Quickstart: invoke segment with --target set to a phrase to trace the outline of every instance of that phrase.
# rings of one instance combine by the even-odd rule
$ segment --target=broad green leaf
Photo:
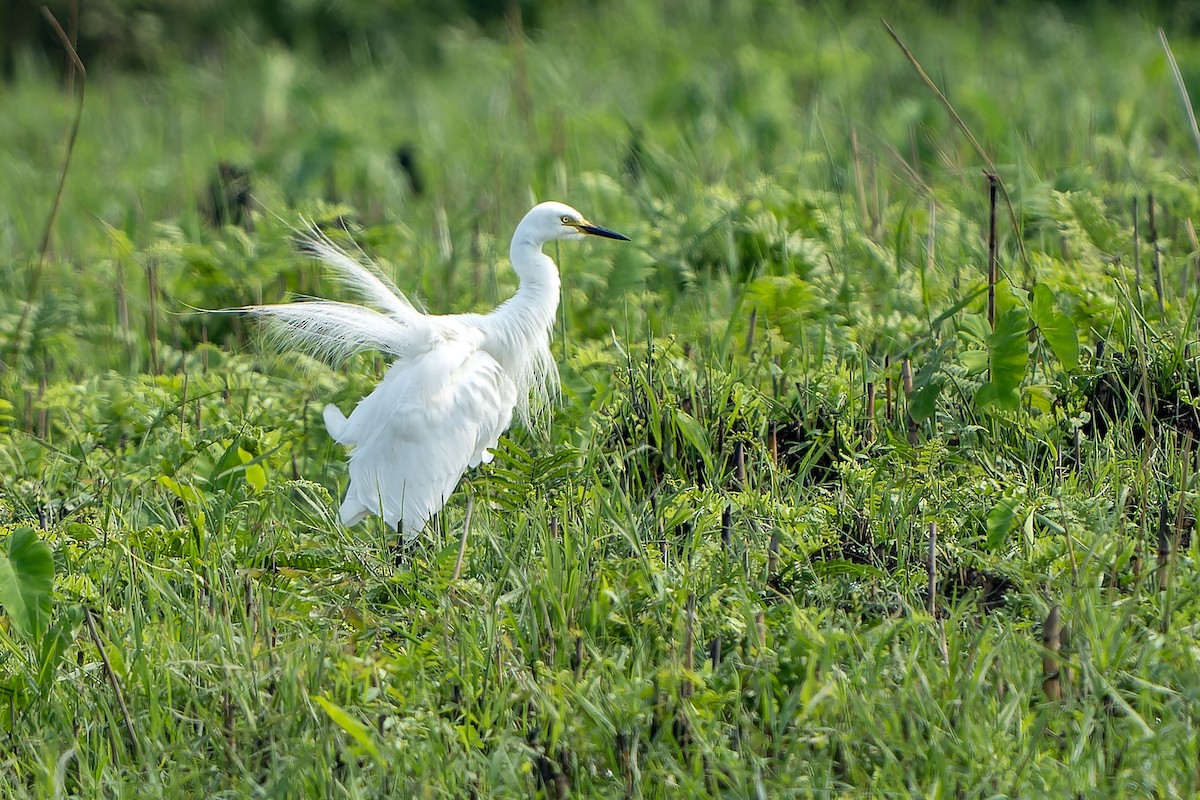
[[[1013,530],[1015,517],[1020,504],[1016,498],[1006,498],[1000,500],[989,512],[986,519],[987,529],[987,548],[993,551],[998,550],[1005,542]]]
[[[943,381],[939,380],[930,383],[914,391],[909,398],[908,412],[913,420],[919,422],[924,421],[932,417],[936,409],[936,402],[943,386]]]
[[[762,319],[776,327],[789,339],[799,338],[806,320],[820,309],[819,296],[811,285],[797,275],[765,276],[752,281],[749,286],[748,297],[758,309]]]
[[[180,482],[168,476],[160,475],[157,479],[159,484],[183,501],[184,510],[192,526],[193,533],[198,537],[203,537],[205,532],[205,522],[206,516],[203,510],[203,494],[200,489],[190,484]]]
[[[956,345],[956,339],[949,337],[945,337],[938,346],[920,359],[920,368],[914,373],[913,378],[914,385],[918,388],[923,388],[934,381],[935,377],[942,371],[942,367],[947,351]]]
[[[983,408],[992,405],[1007,409],[1016,409],[1020,403],[1019,387],[1024,377],[1028,359],[1026,336],[1029,319],[1023,308],[1010,308],[999,315],[994,329],[988,338],[989,382],[980,388],[976,396],[976,403]]]
[[[1077,327],[1056,305],[1056,298],[1052,290],[1044,284],[1037,284],[1032,291],[1030,310],[1032,320],[1037,327],[1055,355],[1066,370],[1073,370],[1078,367],[1079,353],[1079,343]]]
[[[277,444],[268,451],[256,455],[241,445],[249,440],[244,437],[236,437],[229,443],[209,474],[208,480],[214,492],[231,491],[237,485],[239,480],[245,480],[256,492],[264,490],[269,480],[266,463],[269,456],[281,448],[283,444]]]
[[[681,409],[675,408],[673,414],[675,423],[681,434],[700,454],[704,461],[706,470],[711,474],[713,470],[711,450],[709,446],[706,432],[696,419]]]
[[[51,594],[53,583],[53,560],[50,548],[39,539],[31,527],[22,527],[13,532],[8,541],[6,552],[0,555],[0,603],[12,621],[14,627],[30,642],[39,642],[48,625],[51,609]]]
[[[990,406],[1010,407],[1007,404],[1002,402],[999,396],[997,388],[994,384],[989,382],[982,385],[977,391],[975,397],[976,405],[980,408],[986,408]]]
[[[996,326],[988,340],[990,379],[1000,391],[1015,392],[1024,377],[1028,359],[1027,333],[1028,327],[1028,319],[1024,310],[1017,308],[1005,311],[997,320]]]
[[[798,276],[789,275],[787,276],[765,276],[753,280],[749,287],[750,296],[766,312],[774,312],[779,310],[804,311],[814,308],[815,297],[812,287]]]
[[[377,759],[381,757],[372,733],[365,724],[353,717],[343,709],[325,698],[315,695],[311,698],[323,708],[333,722],[352,737]]]

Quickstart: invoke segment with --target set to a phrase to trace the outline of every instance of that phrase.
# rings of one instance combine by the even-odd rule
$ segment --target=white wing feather
[[[251,306],[235,310],[249,313],[264,321],[267,345],[282,351],[294,349],[335,364],[363,351],[380,350],[401,360],[414,358],[432,347],[439,325],[420,311],[380,272],[372,265],[356,259],[332,241],[318,228],[311,226],[300,235],[302,250],[318,258],[338,281],[379,310],[353,304],[322,300],[284,304]]]
[[[303,250],[318,258],[339,282],[379,309],[394,317],[414,324],[425,315],[418,311],[401,291],[369,261],[356,259],[336,244],[322,231],[314,225],[310,225],[307,231],[301,235],[301,246]]]
[[[332,301],[319,300],[276,305],[252,306],[240,309],[264,321],[266,344],[280,351],[299,350],[336,365],[358,353],[370,350],[379,350],[400,358],[408,358],[429,348],[429,326],[416,327],[366,307]]]

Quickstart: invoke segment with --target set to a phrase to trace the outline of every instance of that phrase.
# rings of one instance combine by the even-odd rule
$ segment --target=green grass
[[[915,5],[887,15],[988,152],[1013,199],[1018,231],[1000,208],[997,326],[985,314],[988,195],[981,161],[878,23],[878,16],[780,3],[622,3],[581,16],[563,11],[518,46],[463,29],[430,30],[432,61],[376,60],[362,51],[337,66],[233,37],[210,59],[146,75],[89,70],[83,120],[48,256],[38,252],[75,103],[45,65],[30,57],[0,94],[0,360],[0,524],[7,542],[0,581],[0,797],[476,796],[789,797],[1190,796],[1200,791],[1195,517],[1199,379],[1195,357],[1197,155],[1153,23],[1109,9],[1076,20],[1044,8],[936,15]],[[534,199],[562,199],[635,241],[553,251],[565,277],[557,353],[565,386],[548,431],[511,430],[493,464],[472,474],[415,547],[401,553],[378,520],[347,531],[335,522],[344,458],[319,421],[327,401],[348,409],[382,375],[383,360],[365,357],[341,369],[259,351],[243,323],[190,311],[333,290],[289,243],[300,217],[347,220],[353,238],[434,312],[488,309],[516,287],[505,260],[508,233]],[[220,159],[248,165],[258,205],[251,230],[205,223],[206,184]],[[1061,700],[1043,691],[1043,622],[1059,607]],[[414,195],[391,156],[400,143],[414,144],[428,191]],[[1164,289],[1160,311],[1145,212],[1153,192]],[[1194,96],[1200,48],[1168,32]],[[469,492],[476,500],[462,577],[451,580]],[[938,530],[932,598],[928,562],[930,526]]]

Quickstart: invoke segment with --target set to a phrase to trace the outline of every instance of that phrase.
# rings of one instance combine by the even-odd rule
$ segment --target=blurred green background
[[[244,0],[199,0],[189,3],[158,0],[58,0],[43,4],[34,0],[9,0],[0,11],[0,59],[5,77],[12,79],[18,62],[29,52],[62,63],[61,48],[43,23],[41,8],[46,5],[77,37],[78,49],[85,62],[117,67],[156,70],[172,60],[212,57],[227,47],[229,37],[244,37],[263,44],[274,43],[316,58],[333,61],[346,59],[356,50],[371,50],[376,58],[389,59],[401,53],[407,58],[436,60],[445,56],[431,33],[441,26],[469,27],[497,37],[518,14],[527,30],[540,31],[563,17],[589,18],[613,4],[598,0],[442,0]],[[869,2],[825,3],[766,3],[780,7],[794,6],[836,15],[904,13],[905,7],[923,7],[938,15],[990,15],[999,8],[1024,9],[1033,15],[1053,11],[1084,25],[1090,17],[1106,13],[1113,4],[1099,0],[1047,3],[987,3],[970,0],[931,0],[921,3],[882,4]],[[1116,5],[1127,12],[1143,16],[1179,33],[1194,32],[1200,18],[1196,4],[1166,0],[1144,0]],[[695,5],[685,2],[645,3],[679,11]]]

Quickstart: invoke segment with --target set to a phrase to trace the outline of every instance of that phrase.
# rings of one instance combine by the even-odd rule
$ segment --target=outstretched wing
[[[417,325],[425,317],[389,279],[372,263],[365,256],[361,259],[354,257],[331,240],[320,228],[310,224],[307,230],[299,234],[299,246],[301,250],[319,259],[339,282],[357,294],[370,305],[396,319]]]
[[[373,513],[382,516],[391,527],[401,523],[405,536],[417,536],[430,517],[439,511],[467,469],[492,460],[490,450],[511,422],[518,389],[493,357],[479,347],[479,336],[465,335],[440,341],[434,348],[410,362],[396,362],[376,389],[358,405],[348,419],[326,410],[327,427],[336,440],[353,448],[349,460],[350,483],[340,513],[343,524],[353,525]]]
[[[403,360],[428,349],[429,332],[427,326],[415,327],[363,306],[326,300],[314,300],[286,304],[251,306],[233,310],[249,313],[264,322],[264,336],[268,346],[281,351],[298,350],[336,365],[361,351],[379,350]]]
[[[332,241],[318,228],[311,226],[300,234],[300,248],[320,260],[339,282],[356,293],[373,308],[348,303],[320,300],[284,304],[251,306],[232,310],[249,313],[263,321],[267,344],[276,349],[301,351],[335,364],[363,351],[380,350],[400,360],[413,359],[433,346],[437,328],[431,317],[422,313],[371,263],[355,258]]]

